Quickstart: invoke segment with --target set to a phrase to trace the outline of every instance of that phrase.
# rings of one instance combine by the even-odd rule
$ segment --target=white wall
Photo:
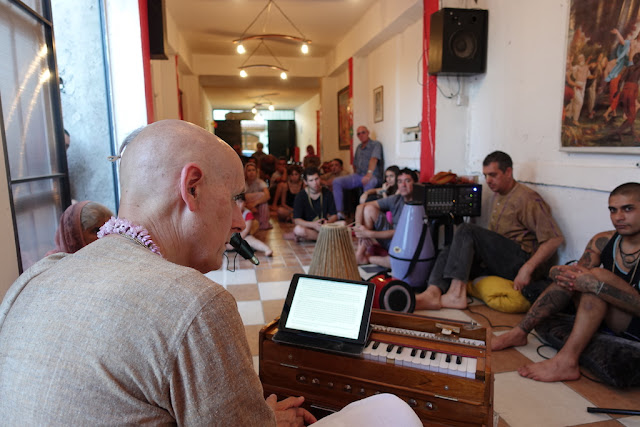
[[[420,162],[420,142],[402,142],[402,128],[416,126],[421,122],[422,108],[421,96],[422,92],[421,62],[423,21],[420,19],[410,25],[402,32],[384,43],[368,55],[361,58],[357,56],[354,60],[354,129],[363,124],[369,128],[372,138],[378,140],[384,145],[385,167],[396,165],[418,169]],[[373,90],[381,85],[383,89],[383,121],[374,122]]]
[[[347,67],[345,66],[337,72],[334,76],[328,77],[322,79],[320,99],[321,105],[321,151],[320,155],[323,160],[338,158],[342,159],[346,169],[350,171],[350,150],[339,150],[338,120],[337,97],[338,92],[349,84],[349,76]]]
[[[155,121],[170,119],[179,119],[178,96],[178,82],[176,72],[175,55],[169,55],[169,60],[151,60],[151,70],[153,94],[154,116]]]
[[[321,109],[320,100],[320,95],[318,94],[300,106],[295,111],[296,133],[296,142],[300,152],[300,158],[302,159],[306,154],[306,147],[311,144],[315,150],[317,139],[317,112]],[[322,152],[318,153],[323,160],[326,158]]]

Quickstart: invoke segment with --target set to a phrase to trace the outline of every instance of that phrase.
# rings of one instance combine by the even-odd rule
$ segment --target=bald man
[[[8,292],[0,310],[0,417],[9,425],[64,425],[126,424],[275,425],[276,417],[289,417],[299,425],[315,419],[300,407],[302,398],[275,403],[275,395],[266,402],[254,369],[243,326],[233,296],[201,274],[220,268],[225,245],[233,232],[242,230],[245,225],[234,198],[245,190],[241,161],[231,147],[199,127],[181,121],[163,121],[148,126],[128,140],[121,161],[121,199],[119,216],[101,227],[102,238],[72,255],[63,254],[47,257],[23,274]]]
[[[316,421],[310,413],[300,407],[304,398],[291,397],[277,403],[275,394],[265,400],[259,379],[255,373],[243,325],[233,297],[221,286],[210,281],[202,273],[220,268],[225,247],[232,233],[241,231],[245,225],[235,199],[245,190],[242,163],[231,147],[207,131],[186,122],[170,120],[151,124],[127,138],[121,150],[121,198],[119,215],[101,227],[99,240],[72,254],[57,254],[45,258],[21,275],[9,290],[0,306],[0,418],[5,425],[130,425],[147,424],[273,426],[300,426]]]

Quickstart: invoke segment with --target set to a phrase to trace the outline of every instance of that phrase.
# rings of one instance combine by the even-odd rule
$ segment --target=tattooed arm
[[[615,232],[613,230],[596,234],[588,243],[577,265],[584,268],[589,269],[597,267],[601,264],[601,255],[602,251]],[[566,273],[572,270],[569,266],[562,265],[552,267],[549,274],[552,279],[562,285],[567,283]]]

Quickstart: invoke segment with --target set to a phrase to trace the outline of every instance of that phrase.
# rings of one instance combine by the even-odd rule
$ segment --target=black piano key
[[[399,346],[396,351],[396,354],[401,354],[401,353],[403,349],[403,347]]]
[[[426,357],[426,355],[427,351],[425,350],[421,350],[420,357],[421,359],[425,359]]]
[[[394,344],[388,344],[387,348],[387,352],[391,352],[392,348],[393,350]]]
[[[433,351],[435,352],[432,352],[430,359],[433,360],[435,360],[437,355],[437,352]]]
[[[456,360],[456,364],[459,365],[461,365],[462,361],[462,357],[461,356],[457,356]]]
[[[374,350],[378,348],[380,344],[380,342],[375,342],[373,346],[372,345],[372,349],[374,349]]]
[[[417,351],[417,349],[413,348],[415,349],[412,349],[411,353],[411,357],[414,357],[416,355]]]
[[[445,358],[446,363],[450,363],[451,361],[451,355],[449,354],[447,354],[446,359]]]

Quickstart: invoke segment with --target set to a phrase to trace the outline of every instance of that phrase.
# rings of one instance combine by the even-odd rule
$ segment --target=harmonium
[[[360,356],[356,357],[277,343],[271,340],[278,327],[278,318],[260,330],[259,374],[266,396],[275,393],[280,399],[291,396],[305,396],[304,407],[318,417],[337,411],[352,402],[379,393],[391,393],[401,398],[411,406],[425,425],[467,426],[472,425],[493,425],[493,377],[490,366],[490,348],[486,329],[474,324],[459,323],[448,320],[373,309],[371,316],[371,330],[369,342]]]

